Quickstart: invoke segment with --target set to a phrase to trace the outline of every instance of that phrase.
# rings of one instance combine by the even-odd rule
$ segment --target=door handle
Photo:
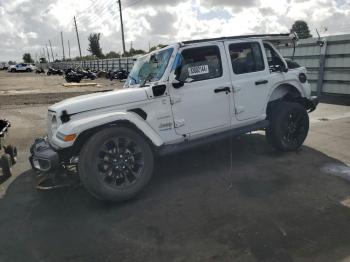
[[[228,93],[232,91],[231,90],[230,87],[224,87],[215,89],[214,90],[215,93],[224,92]]]
[[[255,84],[256,85],[260,85],[269,83],[268,82],[268,80],[258,80],[260,81],[256,81]]]

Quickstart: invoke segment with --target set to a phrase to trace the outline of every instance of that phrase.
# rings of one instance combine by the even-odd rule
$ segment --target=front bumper
[[[38,171],[45,172],[51,172],[56,170],[59,169],[60,165],[60,160],[59,155],[50,145],[46,139],[40,138],[41,139],[36,139],[33,145],[31,146],[30,150],[31,156],[30,154],[29,160],[33,169]]]
[[[306,110],[310,110],[308,112],[310,113],[315,110],[319,102],[319,100],[317,96],[312,96],[308,98],[302,98],[302,103],[306,109]]]

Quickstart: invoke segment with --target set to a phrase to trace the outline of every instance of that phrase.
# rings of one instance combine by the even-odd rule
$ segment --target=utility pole
[[[45,48],[43,46],[43,56],[45,59],[46,60]]]
[[[63,62],[65,59],[65,53],[63,41],[63,34],[61,30],[61,40],[62,44],[63,56]]]
[[[79,38],[78,29],[75,16],[74,17],[74,22],[76,33],[78,44],[79,50],[80,58],[82,58],[81,47],[80,46],[80,42]]]
[[[119,6],[120,17],[121,27],[122,38],[123,50],[123,56],[125,53],[125,44],[124,33],[123,20],[122,15],[121,0],[116,1],[118,2]]]
[[[48,63],[50,63],[50,57],[48,47],[46,43],[46,47],[48,59]]]
[[[68,39],[68,47],[69,55],[69,59],[71,59],[70,48],[70,41]]]
[[[54,63],[54,57],[52,47],[51,42],[49,39],[50,48],[51,50],[52,60]]]

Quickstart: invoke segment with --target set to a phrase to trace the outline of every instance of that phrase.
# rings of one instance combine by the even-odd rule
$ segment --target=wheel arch
[[[84,144],[90,137],[98,132],[103,129],[115,126],[126,127],[131,129],[141,135],[148,142],[154,152],[158,146],[162,146],[163,142],[160,136],[153,130],[151,126],[138,115],[132,112],[122,113],[122,116],[116,116],[113,120],[107,117],[98,121],[84,119],[84,122],[90,125],[88,128],[84,128],[84,124],[76,123],[77,127],[82,128],[77,138],[71,146],[67,150],[71,152],[66,155],[75,155],[79,153],[81,149]],[[68,124],[73,125],[74,120],[72,120],[73,122]],[[95,123],[95,125],[91,126],[91,123]]]
[[[268,96],[268,99],[266,105],[266,110],[265,110],[268,117],[270,111],[272,107],[280,101],[291,101],[299,103],[303,105],[302,100],[303,102],[303,94],[302,90],[295,85],[294,85],[290,83],[285,83],[277,85],[273,88],[272,88]]]
[[[291,97],[301,97],[303,96],[301,91],[299,88],[292,84],[288,83],[286,83],[278,85],[270,91],[269,98],[268,102],[272,102],[272,101],[284,98],[287,95]]]

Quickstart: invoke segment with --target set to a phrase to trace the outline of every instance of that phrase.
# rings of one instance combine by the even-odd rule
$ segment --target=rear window
[[[260,71],[263,71],[265,68],[264,61],[261,49],[260,44],[256,42],[248,42],[246,43],[237,43],[229,45],[229,50],[232,66],[233,72],[236,74],[242,74]]]

